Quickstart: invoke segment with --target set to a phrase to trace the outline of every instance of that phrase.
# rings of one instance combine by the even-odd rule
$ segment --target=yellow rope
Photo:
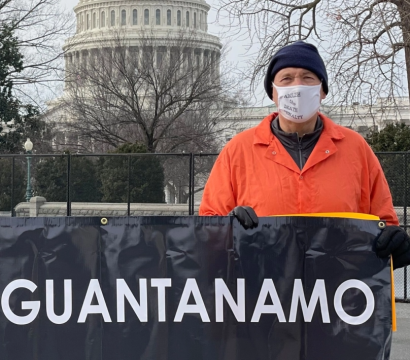
[[[274,216],[280,216],[293,217],[297,216],[306,217],[323,217],[344,218],[354,219],[367,220],[380,220],[380,218],[374,215],[364,214],[360,213],[344,212],[340,212],[336,213],[318,213],[300,214],[278,215],[271,215]]]

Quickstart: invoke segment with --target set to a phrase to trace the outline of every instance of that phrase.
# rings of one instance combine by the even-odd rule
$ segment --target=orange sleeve
[[[371,208],[370,212],[371,214],[379,216],[380,219],[386,221],[387,225],[399,225],[399,221],[396,213],[394,209],[393,204],[391,193],[386,179],[384,173],[378,160],[374,154],[374,165],[370,175],[371,186],[370,203]]]
[[[227,150],[223,149],[216,161],[213,167],[205,187],[201,203],[199,209],[199,215],[208,215],[210,216],[215,215],[226,216],[236,205],[233,187],[231,181],[231,171],[229,165],[229,156]]]

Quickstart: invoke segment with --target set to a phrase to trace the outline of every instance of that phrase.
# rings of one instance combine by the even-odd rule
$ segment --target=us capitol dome
[[[66,70],[77,65],[87,63],[94,50],[101,48],[102,44],[109,44],[119,31],[125,43],[134,48],[141,44],[141,39],[149,34],[154,45],[154,51],[169,51],[170,39],[180,37],[182,33],[195,34],[192,38],[190,51],[193,58],[201,62],[207,59],[216,64],[220,56],[221,44],[218,37],[208,34],[208,27],[207,20],[210,7],[204,0],[177,1],[169,0],[165,1],[151,0],[80,0],[74,11],[76,15],[76,34],[67,40],[64,46]]]

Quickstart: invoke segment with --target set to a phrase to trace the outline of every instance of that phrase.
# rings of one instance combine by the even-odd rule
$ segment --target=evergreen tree
[[[153,155],[150,154],[145,156],[130,156],[130,201],[141,203],[164,203],[164,173],[163,168],[159,159]],[[104,202],[122,203],[127,202],[128,196],[128,157],[108,156],[100,159],[101,177],[101,191],[103,195],[102,200]],[[147,148],[143,145],[135,143],[135,144],[125,143],[118,148],[112,153],[119,154],[124,154],[147,153]]]
[[[391,190],[394,205],[399,206],[410,205],[410,193],[409,189],[410,185],[410,126],[403,123],[386,124],[386,127],[380,131],[374,131],[369,134],[366,140],[371,147],[376,152],[383,169]],[[408,152],[400,154],[384,154],[381,152]]]
[[[374,131],[369,134],[366,140],[375,152],[382,151],[382,152],[393,151],[410,151],[410,126],[403,123],[393,123],[386,125],[384,129],[380,131]]]
[[[12,158],[0,158],[0,211],[11,211],[12,207],[12,203],[11,199],[12,195]],[[14,169],[14,191],[13,208],[19,203],[25,201],[26,182],[25,179],[26,175],[23,166],[25,165],[20,159],[16,159]]]
[[[64,156],[42,159],[35,167],[35,194],[41,196],[45,197],[47,201],[56,202],[63,202],[67,201],[67,166],[68,158]],[[99,190],[100,186],[97,166],[88,158],[80,156],[71,156],[70,184],[71,182],[70,193],[71,201],[76,202],[96,202],[100,201],[101,197]]]
[[[22,146],[28,137],[34,139],[37,144],[44,144],[44,138],[47,133],[44,122],[39,119],[39,112],[37,108],[30,104],[23,104],[17,99],[13,93],[13,78],[16,73],[20,73],[23,69],[23,57],[18,47],[18,39],[13,34],[13,24],[9,25],[2,23],[0,30],[0,128],[0,153],[18,153],[23,150]]]

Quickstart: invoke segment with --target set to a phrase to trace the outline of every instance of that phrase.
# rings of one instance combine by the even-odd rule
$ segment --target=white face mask
[[[278,103],[277,105],[279,113],[285,117],[288,120],[298,123],[303,123],[310,119],[319,109],[321,101],[321,84],[312,86],[299,85],[283,87],[279,87],[273,84],[272,83],[278,94]]]

